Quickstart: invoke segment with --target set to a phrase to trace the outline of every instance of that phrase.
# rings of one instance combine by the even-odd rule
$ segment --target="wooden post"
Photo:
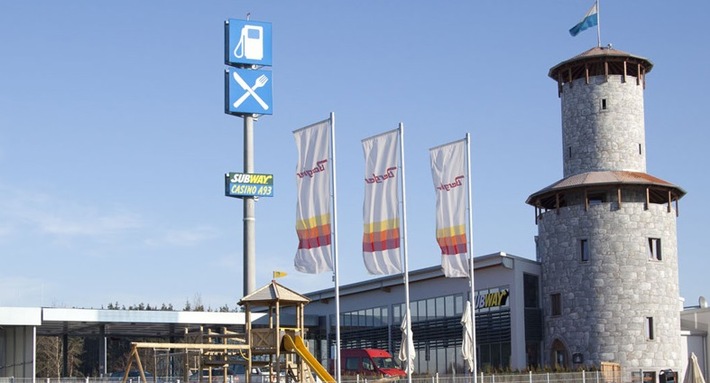
[[[646,198],[644,210],[648,210],[649,209],[650,201],[650,192],[648,187],[646,187]]]
[[[622,203],[622,194],[621,187],[618,187],[617,190],[618,205],[619,209],[621,209]]]

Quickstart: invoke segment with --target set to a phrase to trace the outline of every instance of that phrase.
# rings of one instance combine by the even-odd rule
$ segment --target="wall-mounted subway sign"
[[[225,174],[225,195],[229,197],[241,198],[242,197],[273,197],[273,174],[263,174],[241,173],[231,172]]]

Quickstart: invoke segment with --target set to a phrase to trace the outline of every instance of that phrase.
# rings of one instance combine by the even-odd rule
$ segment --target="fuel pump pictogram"
[[[241,30],[240,38],[233,52],[235,58],[239,59],[243,58],[251,60],[262,60],[264,56],[264,32],[262,26],[252,25],[244,25]]]

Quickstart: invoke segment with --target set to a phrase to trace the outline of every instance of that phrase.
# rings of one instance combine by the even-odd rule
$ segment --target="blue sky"
[[[361,253],[364,160],[359,140],[404,124],[410,270],[437,265],[440,259],[434,236],[434,193],[428,165],[428,148],[471,135],[475,255],[501,251],[534,259],[534,209],[524,203],[530,194],[562,178],[561,117],[555,82],[546,76],[550,67],[596,45],[594,29],[572,37],[566,32],[587,12],[593,1],[342,1],[71,1],[4,2],[0,7],[0,254],[0,306],[102,307],[109,303],[181,306],[197,299],[209,307],[234,306],[242,295],[242,201],[224,197],[223,173],[243,170],[242,119],[223,114],[223,21],[232,17],[273,23],[273,115],[260,117],[255,124],[255,172],[275,174],[275,197],[261,199],[256,206],[257,288],[269,282],[274,269],[289,273],[279,282],[302,293],[332,287],[331,273],[309,275],[292,269],[297,240],[294,228],[296,150],[291,131],[336,114],[340,278],[342,285],[368,279]],[[710,2],[698,0],[676,3],[653,0],[641,2],[601,2],[602,44],[648,58],[655,64],[645,90],[647,172],[684,188],[689,193],[681,200],[678,224],[680,286],[687,305],[697,304],[698,295],[708,296],[707,195],[708,92],[710,81],[704,67],[710,59],[704,18],[710,13]]]

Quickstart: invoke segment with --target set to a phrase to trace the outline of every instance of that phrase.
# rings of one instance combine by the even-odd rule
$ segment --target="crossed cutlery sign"
[[[264,86],[269,80],[267,76],[263,74],[257,78],[252,87],[248,84],[239,76],[237,72],[232,72],[234,80],[245,90],[245,93],[238,99],[233,103],[234,108],[238,108],[249,96],[252,96],[261,106],[264,110],[268,110],[269,106],[263,100],[255,91],[255,90]]]

